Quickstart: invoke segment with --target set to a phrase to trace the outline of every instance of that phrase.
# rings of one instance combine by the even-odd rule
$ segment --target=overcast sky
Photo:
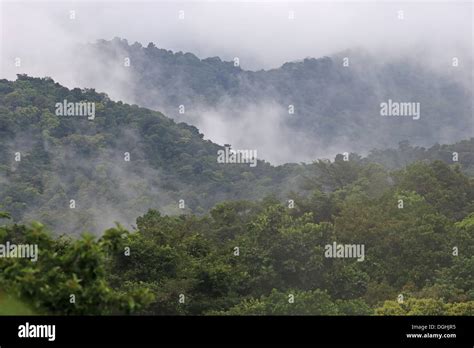
[[[381,52],[414,51],[422,45],[437,51],[439,55],[453,56],[460,47],[472,45],[472,3],[451,0],[432,2],[359,2],[261,1],[257,2],[171,1],[83,1],[79,3],[71,1],[2,1],[2,77],[13,78],[19,69],[14,66],[15,57],[22,57],[22,69],[33,74],[55,76],[55,67],[66,60],[75,58],[68,56],[72,45],[103,39],[111,39],[116,36],[127,39],[131,43],[137,41],[145,45],[151,41],[161,48],[194,53],[199,57],[219,56],[226,61],[239,56],[242,68],[255,70],[260,69],[276,68],[285,62],[310,57],[318,57],[358,46]],[[70,19],[70,10],[75,10],[75,19]],[[290,11],[294,12],[294,20],[289,19]],[[184,19],[179,19],[180,11],[184,11]],[[399,20],[399,11],[403,11],[403,20]]]

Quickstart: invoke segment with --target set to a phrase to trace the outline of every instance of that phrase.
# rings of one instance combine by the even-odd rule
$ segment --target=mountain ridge
[[[311,164],[289,164],[274,166],[260,159],[254,168],[247,163],[233,164],[217,162],[218,153],[223,147],[204,139],[204,135],[194,126],[178,123],[158,112],[119,101],[113,101],[106,95],[90,89],[69,89],[49,78],[36,78],[20,74],[16,81],[0,80],[0,185],[1,209],[12,214],[14,221],[40,220],[59,233],[77,233],[87,230],[95,232],[110,227],[115,220],[127,226],[148,209],[157,209],[167,214],[204,213],[223,200],[256,200],[271,196],[281,201],[287,201],[297,194],[305,194],[304,183],[311,178],[324,175],[329,166],[344,168],[363,163],[378,163],[389,169],[397,169],[415,161],[440,159],[449,164],[454,164],[452,157],[455,150],[459,155],[459,164],[465,173],[474,174],[474,138],[451,145],[438,145],[428,149],[410,146],[407,142],[401,144],[399,149],[375,150],[365,159],[351,152],[348,163],[339,154],[333,162],[317,161]],[[92,121],[82,117],[55,116],[55,105],[65,99],[72,102],[84,101],[95,102],[96,116]],[[76,210],[70,208],[70,199],[75,200]]]
[[[210,139],[219,144],[232,143],[238,147],[259,149],[261,156],[275,163],[310,161],[316,157],[330,157],[345,151],[367,154],[370,149],[392,147],[405,140],[420,146],[431,146],[436,143],[449,143],[468,138],[474,134],[471,98],[472,92],[462,80],[465,67],[454,68],[446,63],[440,72],[411,57],[401,57],[391,60],[375,56],[361,48],[340,52],[335,55],[284,63],[276,69],[249,71],[217,57],[199,58],[191,53],[174,52],[159,48],[150,43],[146,48],[137,43],[131,45],[125,40],[117,38],[111,41],[100,40],[96,43],[87,45],[89,60],[95,59],[97,66],[92,74],[85,71],[81,79],[86,86],[97,79],[97,70],[104,90],[115,90],[126,99],[145,107],[161,111],[173,119],[195,125]],[[421,118],[413,122],[396,118],[384,118],[381,114],[380,105],[390,99],[399,102],[412,102],[421,104]],[[124,59],[129,59],[130,66],[124,67]],[[110,76],[112,71],[116,78]]]

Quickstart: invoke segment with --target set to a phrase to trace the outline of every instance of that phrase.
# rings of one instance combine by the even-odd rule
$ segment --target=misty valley
[[[321,4],[309,2],[280,4],[148,3],[142,5],[97,3],[69,4],[59,1],[37,5],[27,2],[2,3],[2,53],[0,84],[0,315],[75,316],[140,315],[275,316],[474,316],[474,136],[472,66],[472,39],[468,4],[448,5],[403,4],[403,16],[397,4]],[[23,337],[49,336],[47,330],[23,320]]]

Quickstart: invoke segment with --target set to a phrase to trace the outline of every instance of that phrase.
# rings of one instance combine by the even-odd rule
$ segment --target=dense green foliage
[[[449,166],[439,161],[428,163],[417,162],[402,169],[389,172],[379,165],[338,159],[333,163],[320,162],[316,164],[326,176],[317,175],[308,180],[307,189],[313,194],[294,197],[295,205],[292,209],[272,198],[254,202],[240,201],[220,203],[207,214],[200,216],[193,215],[165,216],[153,209],[137,219],[137,230],[129,233],[120,226],[109,229],[97,240],[87,234],[77,240],[68,237],[50,238],[39,223],[29,227],[8,224],[0,230],[1,240],[36,242],[40,245],[40,257],[37,263],[26,260],[0,259],[0,284],[11,293],[32,304],[35,310],[44,313],[109,313],[132,312],[146,314],[235,314],[400,315],[439,314],[454,315],[472,315],[474,303],[474,180],[462,174],[458,165]],[[348,258],[325,258],[324,246],[333,242],[365,245],[365,259],[361,262]],[[70,293],[76,293],[76,304],[69,304]],[[404,203],[403,208],[398,207],[400,198]]]
[[[20,76],[15,82],[0,80],[0,204],[0,208],[11,213],[15,221],[39,220],[58,233],[79,233],[85,230],[98,233],[116,221],[128,223],[150,208],[157,208],[168,213],[183,213],[178,208],[178,201],[184,198],[186,211],[202,213],[220,201],[234,199],[257,199],[271,193],[285,191],[284,186],[289,186],[288,175],[296,176],[304,169],[294,165],[274,167],[260,160],[256,167],[217,163],[217,151],[222,147],[204,139],[195,127],[175,122],[159,113],[133,105],[110,101],[108,97],[92,90],[66,89],[52,80]],[[96,118],[91,122],[85,117],[63,117],[55,115],[55,104],[64,100],[71,102],[87,101],[96,103]],[[70,198],[78,202],[75,212],[69,208]],[[130,162],[124,161],[124,152],[130,153]],[[21,161],[15,161],[16,152],[21,154]]]
[[[89,232],[98,233],[113,225],[117,221],[128,227],[135,218],[150,209],[156,209],[166,214],[205,213],[217,203],[228,200],[257,200],[272,194],[283,202],[291,198],[295,192],[306,196],[312,194],[306,183],[314,177],[325,178],[323,190],[334,190],[352,179],[346,167],[373,162],[381,164],[390,169],[401,168],[414,161],[439,160],[452,164],[453,152],[458,152],[460,169],[469,174],[474,174],[474,138],[451,145],[436,145],[429,149],[411,146],[405,142],[395,149],[373,151],[366,159],[352,154],[350,162],[339,162],[330,167],[330,172],[321,164],[288,164],[275,167],[260,160],[255,168],[245,164],[219,164],[216,160],[217,151],[223,148],[203,138],[196,128],[182,123],[178,124],[157,112],[131,105],[111,101],[106,95],[97,93],[93,90],[68,89],[47,78],[41,79],[20,75],[16,81],[0,80],[0,209],[9,212],[15,222],[40,221],[57,234]],[[96,118],[90,122],[84,117],[63,117],[55,115],[55,103],[65,100],[70,102],[87,101],[96,102]],[[180,198],[184,200],[186,209],[177,209]],[[73,211],[68,204],[72,198],[77,202]],[[124,161],[124,152],[130,152],[130,162]],[[21,161],[15,161],[16,153],[21,153]]]
[[[423,314],[472,315],[474,299],[474,139],[424,149],[401,142],[398,149],[374,150],[365,159],[351,153],[347,161],[339,154],[333,162],[323,161],[274,167],[261,160],[256,167],[216,163],[216,151],[222,147],[205,140],[196,128],[182,123],[177,124],[160,113],[110,100],[107,96],[91,90],[67,89],[51,80],[20,76],[15,82],[0,80],[0,220],[0,243],[37,244],[40,251],[37,263],[28,259],[0,258],[0,303],[8,303],[0,314],[24,313],[45,314],[293,314],[362,315]],[[96,102],[96,120],[62,117],[54,115],[54,104],[65,99],[72,102],[85,100]],[[333,243],[362,244],[365,248],[364,260],[325,257],[325,246]],[[135,228],[111,227],[114,220],[130,225],[138,215]],[[185,199],[186,209],[178,209],[178,199]],[[131,152],[131,162],[123,161],[124,152]],[[70,208],[69,199],[78,201],[75,209]],[[89,231],[99,234],[70,235]],[[22,161],[14,161],[19,151]],[[458,154],[458,161],[453,161],[453,152]]]

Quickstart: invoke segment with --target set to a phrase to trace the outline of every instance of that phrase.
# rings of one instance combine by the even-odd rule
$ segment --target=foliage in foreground
[[[0,259],[0,289],[17,296],[39,313],[70,314],[115,314],[119,313],[160,314],[277,315],[288,314],[315,315],[472,315],[474,300],[474,182],[455,166],[449,166],[439,161],[428,163],[418,162],[400,170],[389,172],[379,165],[343,161],[337,158],[334,163],[319,162],[320,173],[327,173],[308,180],[307,184],[312,194],[303,196],[294,195],[294,208],[271,197],[258,202],[236,201],[218,204],[206,215],[164,216],[154,209],[137,219],[137,230],[129,233],[119,225],[106,231],[99,239],[85,233],[81,238],[63,237],[53,238],[38,222],[30,227],[19,225],[6,225],[0,229],[0,242],[37,243],[41,252],[37,263],[26,259]],[[365,248],[364,260],[325,257],[324,248],[334,242],[345,244],[363,244]],[[75,303],[71,303],[71,294],[75,296]]]

